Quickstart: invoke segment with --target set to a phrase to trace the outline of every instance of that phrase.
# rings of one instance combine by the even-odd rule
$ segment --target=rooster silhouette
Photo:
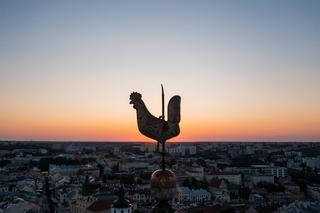
[[[180,106],[181,100],[180,96],[176,95],[171,98],[168,104],[168,119],[166,122],[162,116],[158,118],[154,116],[150,113],[142,99],[142,95],[137,92],[133,92],[130,96],[130,104],[133,104],[133,108],[136,109],[137,114],[137,118],[138,128],[141,133],[147,137],[158,141],[158,145],[163,143],[167,140],[180,134],[180,130],[179,126],[180,118]]]

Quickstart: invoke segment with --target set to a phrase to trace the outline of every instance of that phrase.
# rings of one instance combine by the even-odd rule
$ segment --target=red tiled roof
[[[96,201],[90,205],[87,209],[91,211],[95,212],[103,210],[110,209],[113,203],[113,201],[107,200],[98,200]]]
[[[211,186],[216,188],[220,188],[220,186],[222,182],[222,180],[216,177],[212,179],[210,184]]]

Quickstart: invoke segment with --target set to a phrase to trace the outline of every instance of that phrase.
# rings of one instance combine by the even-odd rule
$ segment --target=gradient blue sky
[[[160,115],[160,83],[164,84],[168,98],[176,93],[182,95],[182,131],[179,140],[320,140],[320,1],[144,1],[9,1],[1,0],[0,8],[0,139],[69,140],[145,140],[137,131],[134,109],[127,104],[130,91],[140,91],[151,112]]]

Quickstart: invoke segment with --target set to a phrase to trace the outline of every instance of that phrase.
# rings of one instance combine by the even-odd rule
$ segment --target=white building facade
[[[194,203],[201,202],[210,201],[211,199],[211,193],[204,189],[191,189],[187,187],[180,187],[178,199],[179,202],[190,202]]]

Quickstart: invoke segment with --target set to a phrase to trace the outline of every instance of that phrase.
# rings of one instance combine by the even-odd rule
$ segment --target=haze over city
[[[89,3],[85,1],[0,1],[0,140],[39,140],[150,141],[138,132],[135,111],[129,103],[129,96],[132,91],[139,91],[149,110],[155,115],[161,115],[161,98],[160,83],[164,85],[167,103],[170,97],[177,94],[181,96],[181,133],[174,141],[320,141],[320,101],[319,97],[320,61],[320,1],[197,1],[197,5],[192,1],[93,1]]]

